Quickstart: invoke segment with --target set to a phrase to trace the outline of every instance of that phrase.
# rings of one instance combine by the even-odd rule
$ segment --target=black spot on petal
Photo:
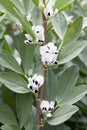
[[[39,31],[36,31],[36,33],[39,33]]]
[[[35,90],[35,93],[39,92],[37,91],[39,90]]]
[[[38,85],[38,83],[39,82],[35,81],[35,84]]]
[[[30,87],[31,91],[33,88],[31,85]]]
[[[50,12],[48,12],[48,16],[50,16]]]

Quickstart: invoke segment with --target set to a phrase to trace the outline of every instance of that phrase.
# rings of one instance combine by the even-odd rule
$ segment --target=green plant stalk
[[[37,130],[42,130],[43,125],[42,122],[41,116],[40,103],[43,98],[43,94],[45,85],[45,82],[44,83],[40,90],[38,94],[38,99],[40,100],[36,100],[36,111],[37,115],[36,116]],[[45,40],[43,44],[44,46],[46,43],[46,26],[47,28],[46,18],[42,12],[43,22],[44,32]],[[44,82],[46,77],[46,70],[44,65],[42,63],[42,74],[44,78]],[[45,0],[43,0],[44,5],[45,4]]]

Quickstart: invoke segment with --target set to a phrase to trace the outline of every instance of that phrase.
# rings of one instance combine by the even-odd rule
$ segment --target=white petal
[[[38,87],[41,87],[43,85],[44,81],[44,77],[40,75],[37,75],[39,76],[35,79],[38,81],[39,85]]]
[[[46,18],[48,17],[52,17],[53,15],[53,9],[51,7],[47,6],[44,10],[44,14]]]
[[[49,102],[44,100],[43,100],[40,105],[40,110],[41,108],[42,113],[47,112],[49,108]],[[46,111],[42,109],[45,108],[46,108]]]
[[[28,40],[32,40],[32,38],[29,34],[25,34],[25,36]]]
[[[49,118],[53,116],[51,115],[53,114],[49,113],[45,116]]]

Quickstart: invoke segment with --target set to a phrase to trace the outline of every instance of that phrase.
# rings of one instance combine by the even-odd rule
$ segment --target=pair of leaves
[[[67,30],[62,42],[59,47],[59,51],[58,58],[59,64],[63,64],[71,60],[81,53],[82,51],[87,45],[86,41],[82,40],[84,41],[76,41],[78,38],[80,34],[82,26],[82,19],[83,21],[82,17],[78,17],[80,18],[77,18],[74,22],[68,29],[69,30]],[[78,27],[79,25],[79,29]]]
[[[79,77],[79,71],[77,66],[71,66],[69,69],[65,70],[63,74],[60,76],[58,80],[56,79],[55,75],[52,70],[49,70],[47,71],[46,86],[44,94],[44,98],[47,100],[52,101],[50,100],[55,100],[53,101],[57,100],[58,104],[61,105],[66,104],[68,103],[69,105],[73,104],[82,98],[87,92],[87,87],[86,85],[82,85],[75,87],[75,85],[77,81],[77,80]]]
[[[56,78],[52,70],[48,70],[47,74],[46,85],[45,91],[44,94],[44,98],[45,100],[54,101],[56,100],[59,106],[59,108],[58,108],[52,113],[53,115],[53,117],[47,120],[48,123],[52,125],[56,125],[61,123],[70,118],[78,109],[77,107],[72,105],[73,104],[80,100],[87,92],[87,85],[83,85],[77,86],[75,88],[75,85],[79,76],[79,71],[77,66],[73,66],[71,67],[65,71],[64,72],[59,78],[58,81]]]

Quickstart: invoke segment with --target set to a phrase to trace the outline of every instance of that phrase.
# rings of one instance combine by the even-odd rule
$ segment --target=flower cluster
[[[36,41],[34,41],[35,42],[40,43],[38,44],[42,44],[43,43],[45,39],[44,34],[44,30],[43,26],[37,25],[36,27],[35,24],[32,28],[32,30],[35,34],[36,38]],[[27,44],[33,43],[33,42],[33,41],[32,37],[28,34],[25,34],[25,37],[28,39],[24,41],[26,45]]]
[[[46,117],[52,117],[51,111],[52,112],[54,110],[55,106],[55,102],[51,101],[50,103],[47,101],[43,100],[40,105],[40,107],[42,114]]]
[[[53,10],[53,6],[52,2],[48,2],[47,6],[44,8],[44,14],[46,18],[52,17],[56,15],[58,12],[57,8],[56,10]]]
[[[45,45],[40,47],[40,51],[41,59],[43,64],[46,65],[51,66],[49,65],[54,65],[58,64],[57,57],[58,53],[58,49],[57,48],[54,44],[55,43],[50,42],[49,43]]]
[[[38,92],[40,87],[43,85],[44,81],[44,77],[41,75],[34,74],[34,76],[33,77],[29,77],[28,82],[29,80],[29,82],[28,86],[27,86],[30,91],[34,93],[37,93]]]

